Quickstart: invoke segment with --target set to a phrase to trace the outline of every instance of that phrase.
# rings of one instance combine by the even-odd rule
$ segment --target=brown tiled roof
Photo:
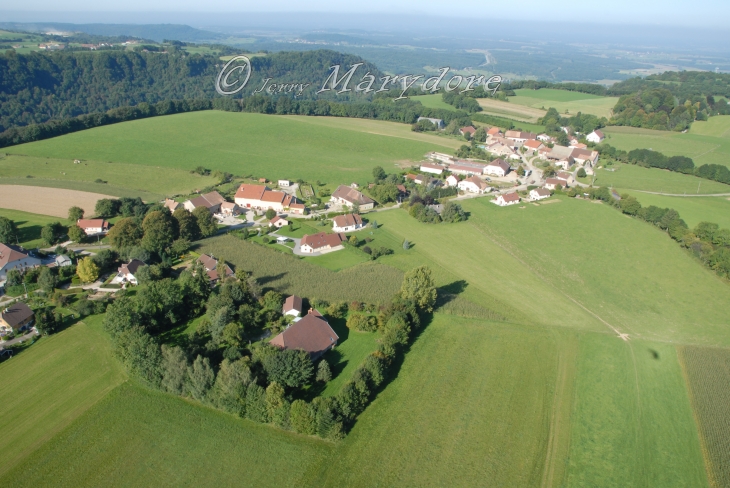
[[[208,208],[211,206],[209,202],[203,196],[199,196],[189,200],[191,204],[192,204],[194,208],[203,207]]]
[[[508,163],[502,159],[496,159],[488,164],[488,166],[495,166],[500,168],[504,171],[507,172],[510,168],[510,167],[509,163]]]
[[[83,229],[90,228],[97,228],[108,229],[110,224],[103,219],[78,219],[77,222],[77,226]]]
[[[129,274],[135,275],[140,267],[144,266],[146,264],[142,261],[137,259],[133,259],[128,263],[122,264],[118,270],[120,273]]]
[[[362,225],[362,219],[359,215],[353,214],[346,214],[344,215],[336,216],[333,220],[334,224],[338,227],[347,227],[355,225]]]
[[[470,182],[476,185],[481,190],[483,190],[488,187],[487,183],[476,176],[472,176],[472,177],[465,179],[464,181]]]
[[[291,295],[285,299],[283,307],[283,313],[290,311],[295,310],[302,313],[303,307],[303,302],[301,297],[295,295]]]
[[[288,206],[291,208],[300,209],[304,209],[305,207],[305,205],[301,203],[292,203]]]
[[[308,245],[314,249],[322,248],[327,246],[334,247],[339,246],[345,238],[343,234],[328,234],[323,232],[311,235],[304,235],[301,240],[300,245]]]
[[[551,193],[548,189],[542,188],[538,188],[533,190],[540,196],[550,196],[551,194]]]
[[[2,310],[0,316],[5,323],[12,328],[16,329],[34,315],[33,311],[23,302],[17,302],[11,306]]]
[[[566,180],[566,181],[570,179],[572,176],[571,174],[567,172],[562,171],[557,173],[556,178]]]
[[[266,190],[262,195],[260,199],[261,201],[266,202],[278,203],[282,203],[287,193],[276,191],[272,191]]]
[[[27,258],[28,255],[15,246],[9,246],[5,244],[0,243],[0,270],[6,265],[11,262]]]
[[[206,254],[202,254],[198,259],[198,263],[199,261],[207,270],[211,270],[216,268],[217,264],[217,260],[216,260],[212,257]]]
[[[515,192],[511,192],[503,195],[502,196],[505,202],[510,202],[517,201],[521,200],[519,194]]]
[[[284,218],[277,215],[269,221],[272,224],[274,224],[281,220],[285,222],[288,222]]]
[[[479,167],[463,165],[459,164],[452,164],[449,168],[450,171],[455,172],[472,172],[472,173],[476,172],[481,174],[483,172],[483,168]]]
[[[473,135],[476,131],[476,129],[472,126],[465,126],[467,127],[463,127],[459,130],[463,133],[469,133]]]
[[[201,196],[210,203],[209,208],[210,206],[219,205],[225,203],[226,201],[223,196],[221,196],[217,191],[213,191]]]
[[[285,330],[269,342],[269,343],[282,349],[300,349],[308,352],[311,356],[315,357],[319,356],[335,345],[339,337],[320,314],[316,314],[311,311],[300,320],[294,323]]]
[[[268,188],[264,185],[242,184],[237,191],[234,198],[239,198],[256,200],[260,200],[263,194]]]
[[[517,131],[513,130],[505,131],[505,137],[507,138],[520,139],[524,139],[528,140],[536,138],[536,134],[528,132]]]
[[[601,138],[603,138],[605,137],[603,133],[599,129],[595,129],[597,130],[593,130],[595,131],[593,132]]]
[[[406,179],[415,180],[417,179],[417,175],[411,174],[406,174],[405,177]]]
[[[396,185],[397,189],[402,193],[407,193],[408,191],[404,185],[398,184],[400,185]]]
[[[491,127],[487,132],[488,135],[492,135],[500,133],[502,131],[497,127]]]
[[[542,144],[542,142],[538,140],[527,140],[524,144],[524,146],[530,148],[535,149],[539,148]]]
[[[354,189],[344,185],[340,185],[335,191],[332,195],[332,197],[339,198],[343,199],[351,203],[365,204],[369,204],[374,203],[374,201],[360,192]]]
[[[565,181],[554,178],[547,178],[546,180],[546,184],[559,185],[563,185],[564,182]]]
[[[165,199],[164,204],[164,206],[170,210],[172,212],[174,212],[180,205],[181,207],[181,203],[175,201],[170,199]]]

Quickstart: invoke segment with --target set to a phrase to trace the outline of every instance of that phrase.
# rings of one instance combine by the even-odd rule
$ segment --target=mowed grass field
[[[441,93],[437,94],[423,95],[414,96],[410,97],[412,100],[420,102],[424,106],[428,108],[439,109],[452,110],[452,111],[457,109],[454,106],[450,105],[443,101],[443,98]]]
[[[679,155],[690,157],[694,160],[696,167],[705,164],[718,164],[730,166],[730,115],[710,117],[708,121],[695,121],[687,133],[654,130],[626,127],[607,127],[603,130],[608,136],[605,142],[620,149],[629,151],[638,148],[650,148],[670,156]]]
[[[653,168],[646,168],[639,166],[627,164],[615,164],[610,167],[613,171],[603,168],[596,171],[594,186],[611,186],[618,189],[637,190],[680,195],[685,194],[717,194],[730,193],[730,185],[679,173]],[[591,177],[581,178],[582,182],[589,184],[593,181]]]
[[[6,148],[9,153],[63,159],[77,158],[96,161],[108,161],[159,168],[189,171],[199,166],[243,176],[250,175],[276,180],[280,178],[318,180],[333,183],[356,181],[362,183],[372,179],[372,167],[379,165],[389,170],[422,159],[427,152],[455,148],[454,141],[433,135],[412,133],[409,125],[341,118],[331,119],[311,117],[274,116],[216,111],[202,111],[133,121],[91,129],[47,140]],[[166,183],[161,179],[157,192],[166,193]]]
[[[16,225],[18,229],[18,242],[12,242],[8,244],[19,244],[27,249],[32,249],[45,246],[41,236],[41,228],[49,223],[60,222],[64,225],[68,224],[67,220],[56,217],[29,213],[10,209],[0,208],[0,216],[5,217],[13,221]]]
[[[73,159],[61,159],[16,155],[8,155],[0,159],[0,186],[7,181],[14,182],[19,179],[25,179],[25,185],[35,185],[37,180],[52,182],[60,188],[65,188],[67,184],[91,185],[89,191],[117,196],[131,196],[144,195],[158,200],[165,196],[191,193],[217,183],[216,179],[211,176],[201,176],[182,169],[135,165],[117,162],[112,159],[105,161],[85,160],[76,165]],[[100,179],[107,183],[96,183]],[[116,195],[121,192],[126,194]]]
[[[691,227],[695,226],[700,222],[705,221],[717,223],[724,228],[730,228],[730,197],[675,197],[651,194],[633,191],[627,192],[636,197],[643,206],[654,205],[661,208],[672,208],[678,211],[683,220]]]
[[[618,97],[604,97],[583,93],[552,89],[541,89],[537,90],[527,89],[515,89],[516,96],[509,97],[509,102],[515,104],[533,108],[546,110],[552,107],[562,114],[576,115],[578,112],[596,115],[596,116],[610,118],[613,108],[618,101]]]
[[[536,123],[537,119],[545,115],[548,107],[544,110],[514,103],[489,98],[477,99],[479,105],[483,108],[483,113],[492,115],[501,116],[524,122]]]

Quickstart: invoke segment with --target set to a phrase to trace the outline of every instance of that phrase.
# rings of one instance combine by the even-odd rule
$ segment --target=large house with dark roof
[[[3,309],[0,313],[0,335],[5,335],[10,333],[24,331],[31,327],[35,317],[33,312],[24,302],[16,302],[15,304]]]
[[[364,195],[356,189],[344,185],[340,185],[331,196],[331,200],[333,203],[340,204],[352,207],[356,204],[358,205],[360,210],[369,210],[374,208],[375,202],[370,198]]]
[[[346,214],[344,215],[336,216],[333,220],[333,231],[338,233],[355,231],[363,228],[363,223],[362,219],[360,215],[354,214]]]
[[[281,349],[302,350],[307,352],[313,360],[318,358],[331,349],[335,347],[339,338],[323,316],[317,310],[311,309],[302,319],[295,322],[282,332],[271,340],[270,344]]]
[[[300,250],[304,253],[327,252],[342,249],[342,242],[347,238],[342,234],[328,234],[324,232],[303,236],[300,242]]]
[[[219,261],[213,257],[203,253],[198,259],[198,260],[203,266],[211,283],[215,283],[222,278],[234,276],[234,272],[228,265],[224,263],[224,266],[219,266]]]
[[[118,269],[118,275],[113,279],[112,283],[116,284],[123,283],[129,283],[133,285],[137,285],[138,281],[136,275],[140,267],[147,265],[142,261],[137,259],[133,259],[128,263],[122,264]]]
[[[41,265],[41,260],[31,256],[25,252],[22,248],[17,247],[0,243],[0,283],[6,282],[7,272],[13,269],[16,269],[21,272],[27,269],[36,267]]]
[[[221,212],[221,205],[227,202],[217,191],[214,191],[183,202],[183,206],[190,212],[192,212],[199,207],[204,207],[208,209],[211,214],[216,214]]]

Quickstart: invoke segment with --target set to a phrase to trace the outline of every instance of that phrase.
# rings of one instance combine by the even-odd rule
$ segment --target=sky
[[[217,19],[221,22],[226,20],[224,13],[263,12],[285,12],[362,13],[417,14],[421,15],[492,19],[520,19],[538,21],[562,20],[576,22],[576,36],[590,36],[590,23],[600,23],[700,26],[727,26],[730,18],[730,0],[623,0],[578,2],[562,0],[524,0],[517,2],[478,0],[462,0],[455,2],[440,0],[368,0],[364,2],[316,0],[303,1],[297,0],[257,1],[245,0],[155,0],[126,0],[122,2],[104,2],[84,0],[36,0],[24,4],[5,2],[0,7],[1,16],[6,21],[27,22],[31,21],[129,23],[176,22],[195,23],[195,15],[184,14],[203,13],[208,23]]]

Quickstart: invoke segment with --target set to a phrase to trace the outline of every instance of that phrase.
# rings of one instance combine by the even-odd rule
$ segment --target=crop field
[[[636,197],[643,206],[654,205],[661,208],[672,208],[678,211],[683,220],[691,227],[696,226],[699,222],[704,221],[714,222],[725,228],[730,228],[730,197],[675,197],[651,194],[632,191],[627,192]]]
[[[552,89],[541,89],[537,90],[527,89],[515,89],[516,96],[509,97],[509,102],[516,104],[538,109],[546,110],[552,107],[562,114],[574,115],[579,112],[596,115],[596,116],[610,118],[613,108],[618,101],[618,97],[604,97],[583,93]]]
[[[609,171],[605,168],[597,170],[594,185],[599,186],[611,186],[619,189],[647,191],[680,195],[685,194],[715,194],[730,193],[730,185],[679,173],[655,168],[646,168],[639,166],[627,164],[614,164],[609,168],[615,171]],[[590,184],[592,180],[590,176],[580,180]]]
[[[523,105],[511,103],[489,98],[476,99],[483,110],[483,113],[510,118],[519,121],[532,123],[536,123],[537,119],[545,115],[546,110],[530,107]]]
[[[252,273],[262,287],[276,289],[284,293],[294,293],[309,298],[316,298],[331,301],[348,301],[357,300],[373,303],[387,302],[400,287],[403,273],[395,268],[375,263],[366,263],[337,272],[309,263],[292,255],[286,255],[274,252],[262,246],[243,241],[233,236],[221,236],[201,241],[201,247],[196,251],[211,254],[233,264],[238,269],[243,269]]]
[[[12,181],[25,179],[25,185],[34,185],[36,179],[53,182],[61,189],[66,184],[91,185],[103,190],[97,192],[117,196],[147,196],[146,201],[150,196],[155,200],[160,200],[165,196],[193,193],[218,182],[211,176],[202,176],[179,169],[127,164],[113,161],[83,161],[76,165],[72,159],[57,159],[16,155],[9,155],[0,159],[0,184],[5,184],[6,179]],[[120,191],[133,193],[117,195]],[[106,189],[112,189],[113,193],[108,193]],[[97,183],[98,179],[107,183]]]
[[[64,159],[78,158],[97,161],[112,161],[129,164],[186,170],[192,170],[198,166],[229,172],[235,175],[253,175],[274,180],[281,178],[319,180],[326,182],[356,181],[364,183],[372,178],[372,168],[378,164],[389,170],[410,161],[420,161],[426,152],[457,147],[456,141],[432,135],[412,133],[409,125],[367,120],[265,115],[216,111],[202,111],[133,121],[91,129],[37,142],[6,148],[9,153]],[[158,193],[166,193],[165,187],[160,185]]]
[[[4,475],[19,462],[52,438],[79,417],[125,379],[122,369],[112,357],[109,342],[101,330],[99,317],[87,317],[84,322],[74,325],[56,335],[44,338],[15,357],[0,364],[0,375],[2,379],[3,400],[0,404],[0,450],[3,454],[3,462],[0,466],[0,476]],[[1,481],[1,485],[10,486]]]
[[[663,153],[670,156],[679,155],[690,157],[694,160],[696,167],[705,164],[718,164],[730,166],[730,116],[715,116],[706,121],[697,121],[693,123],[689,131],[685,133],[626,127],[606,127],[603,131],[608,135],[605,142],[620,149],[627,150],[639,148],[649,148]]]
[[[703,451],[712,486],[723,487],[730,485],[730,422],[730,388],[730,350],[690,347],[680,347],[680,353],[691,393],[692,402],[702,438]]]
[[[0,208],[38,213],[67,219],[69,207],[76,206],[83,208],[88,216],[93,215],[96,203],[99,199],[108,198],[108,195],[53,188],[46,188],[30,186],[0,185]]]
[[[0,208],[0,216],[13,220],[18,229],[18,242],[12,242],[9,244],[19,244],[27,249],[32,249],[45,246],[41,237],[41,231],[42,227],[50,223],[59,222],[65,224],[69,223],[64,219],[45,215],[41,215],[24,212],[2,208]]]

